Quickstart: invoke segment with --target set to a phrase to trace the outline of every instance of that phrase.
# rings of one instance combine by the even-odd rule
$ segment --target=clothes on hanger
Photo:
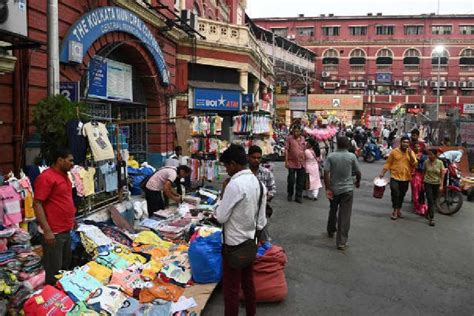
[[[104,124],[99,122],[89,122],[83,125],[83,135],[87,137],[92,151],[93,156],[95,161],[110,160],[114,159],[115,157],[113,148],[108,137],[108,132]]]

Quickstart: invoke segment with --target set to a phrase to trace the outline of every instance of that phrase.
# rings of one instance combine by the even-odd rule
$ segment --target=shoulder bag
[[[256,258],[257,248],[257,239],[258,237],[257,232],[258,220],[262,201],[263,195],[263,190],[262,183],[258,180],[260,188],[260,194],[258,203],[258,207],[256,219],[256,224],[254,237],[253,239],[249,239],[238,245],[234,246],[230,246],[225,244],[225,236],[224,234],[223,256],[229,265],[234,269],[240,270],[246,268],[252,264]]]

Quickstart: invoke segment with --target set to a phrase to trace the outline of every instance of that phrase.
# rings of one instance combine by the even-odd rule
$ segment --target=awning
[[[228,90],[243,91],[242,87],[238,84],[222,83],[213,82],[197,81],[193,81],[191,80],[187,82],[189,86],[195,88],[203,88],[221,90]]]
[[[38,48],[43,45],[47,44],[22,35],[3,30],[0,29],[0,41],[11,43],[11,46],[3,46],[2,49],[7,50],[27,49],[34,48]]]

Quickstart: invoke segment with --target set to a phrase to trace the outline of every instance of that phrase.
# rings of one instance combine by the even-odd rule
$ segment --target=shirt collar
[[[242,170],[232,176],[231,179],[233,180],[242,175],[247,174],[251,174],[253,175],[252,171],[249,169],[245,169],[243,170]]]

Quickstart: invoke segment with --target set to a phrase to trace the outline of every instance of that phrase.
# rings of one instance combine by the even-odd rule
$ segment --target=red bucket
[[[386,186],[380,186],[374,185],[373,193],[373,197],[378,199],[382,199],[385,191]]]

